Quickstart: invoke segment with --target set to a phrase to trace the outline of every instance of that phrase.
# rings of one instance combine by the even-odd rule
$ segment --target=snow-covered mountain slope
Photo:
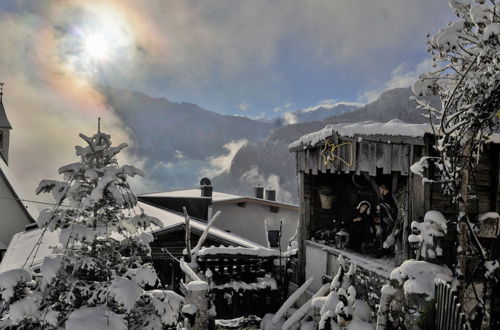
[[[332,116],[334,116],[353,111],[364,105],[362,104],[346,103],[340,102],[335,104],[327,104],[319,105],[291,112],[287,114],[287,119],[296,121],[293,123],[304,123],[316,121],[321,121]]]

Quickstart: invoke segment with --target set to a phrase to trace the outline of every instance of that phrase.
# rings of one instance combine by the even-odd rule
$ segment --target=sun
[[[109,41],[102,35],[98,34],[91,34],[84,37],[83,43],[84,45],[84,50],[86,54],[91,58],[95,60],[103,61],[109,59],[111,51],[111,45]]]

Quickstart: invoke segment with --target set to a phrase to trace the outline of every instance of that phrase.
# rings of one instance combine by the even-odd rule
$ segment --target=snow
[[[72,312],[69,316],[65,324],[66,328],[72,330],[86,330],[90,329],[95,330],[124,330],[128,329],[127,322],[120,316],[111,311],[105,306],[98,306],[94,307],[82,307]]]
[[[0,170],[3,174],[6,180],[12,189],[16,198],[21,199],[26,196],[21,188],[14,175],[2,157],[0,157]],[[34,222],[38,218],[39,212],[37,208],[23,201],[18,201],[24,207],[31,218]]]
[[[487,261],[484,263],[485,269],[486,267],[485,277],[488,278],[494,278],[495,271],[498,269],[499,269],[499,262],[498,260],[494,260],[492,261]]]
[[[206,281],[196,280],[195,281],[191,281],[185,285],[187,291],[208,291],[209,287],[209,286]]]
[[[411,172],[422,177],[426,176],[425,175],[425,169],[428,168],[429,165],[428,160],[434,158],[432,157],[423,156],[418,162],[415,163],[411,166],[410,167]]]
[[[354,299],[354,306],[353,317],[354,317],[366,322],[370,322],[372,315],[371,309],[366,301],[358,299]]]
[[[125,274],[125,276],[142,286],[147,285],[154,286],[158,279],[156,272],[154,268],[151,264],[144,264],[137,268],[129,268]]]
[[[156,311],[161,317],[162,322],[165,324],[176,324],[181,304],[185,303],[184,302],[184,298],[176,293],[172,291],[166,290],[152,290],[147,292],[143,295],[149,296],[154,307]]]
[[[348,323],[347,327],[344,328],[347,330],[373,330],[375,329],[375,325],[371,323],[366,322],[358,319],[353,319]]]
[[[21,267],[29,257],[29,266],[33,258],[33,268],[39,268],[44,257],[52,254],[53,246],[60,246],[59,239],[60,229],[53,232],[49,231],[45,231],[39,247],[35,255],[29,255],[35,245],[38,241],[43,230],[41,229],[32,229],[34,230],[25,231],[15,234],[0,265],[0,271],[3,271]],[[184,225],[184,218],[182,215],[141,202],[138,202],[138,206],[143,209],[146,214],[160,220],[164,228],[153,225],[151,233],[155,233],[170,229]],[[235,234],[226,232],[213,226],[210,230],[210,235],[221,238],[236,245],[252,248],[262,248],[262,246],[256,243],[241,237]],[[192,219],[190,223],[192,227],[202,231],[206,228],[206,223]],[[122,235],[112,235],[113,238],[119,239],[123,239]]]
[[[500,24],[498,23],[489,23],[484,30],[483,35],[483,40],[486,40],[493,36],[498,37],[496,36],[500,35]]]
[[[63,259],[63,255],[61,254],[55,254],[45,257],[43,260],[43,262],[40,268],[41,272],[43,275],[45,284],[49,284],[56,276],[60,268]]]
[[[307,246],[312,246],[321,250],[330,252],[338,256],[341,255],[345,258],[350,262],[363,268],[378,274],[386,278],[388,278],[391,272],[395,268],[395,263],[394,259],[384,259],[372,258],[365,255],[361,255],[354,252],[342,250],[338,249],[334,247],[325,245],[315,242],[311,241],[307,241]]]
[[[286,330],[290,328],[293,325],[301,320],[308,312],[311,307],[313,299],[324,296],[329,290],[330,285],[328,284],[324,284],[314,295],[314,296],[305,303],[290,316],[284,323],[282,327],[282,330]]]
[[[9,309],[9,313],[10,317],[14,323],[18,323],[29,316],[37,313],[39,309],[38,307],[42,298],[41,296],[37,294],[29,293],[27,296],[11,304]]]
[[[315,278],[311,277],[298,288],[297,289],[294,293],[292,293],[275,314],[272,318],[272,322],[274,325],[278,324],[285,313],[306,291],[313,282]]]
[[[408,240],[411,243],[415,243],[419,242],[422,243],[420,253],[422,257],[434,259],[438,255],[443,252],[435,240],[436,237],[441,237],[445,235],[447,231],[447,221],[439,211],[432,210],[427,212],[424,217],[424,221],[422,223],[414,221],[410,224],[413,231],[418,231],[418,234],[413,234],[409,235]]]
[[[298,206],[296,205],[256,198],[251,196],[245,196],[230,194],[220,192],[212,191],[212,201],[213,205],[217,205],[218,203],[225,204],[228,202],[233,203],[245,202],[261,204],[264,203],[267,205],[272,204],[279,207],[286,207],[291,208],[298,209]],[[201,197],[201,193],[200,189],[188,189],[176,190],[161,192],[157,192],[145,194],[140,195],[140,197],[158,197],[175,198],[173,197],[182,198],[211,198],[209,197]]]
[[[134,308],[135,304],[140,297],[143,291],[136,282],[126,278],[122,277],[116,277],[111,283],[108,291],[111,297],[114,297],[115,301],[119,304],[124,306],[128,313]]]
[[[279,320],[275,325],[272,321],[274,315],[269,313],[267,314],[265,314],[261,321],[260,325],[260,329],[267,330],[281,330],[281,329],[283,325],[284,321],[281,317]]]
[[[223,246],[219,247],[212,247],[202,248],[198,253],[199,256],[214,255],[222,254],[233,255],[248,255],[262,257],[273,257],[280,256],[280,252],[276,250],[267,248],[256,248],[234,247],[226,247]]]
[[[184,305],[182,309],[182,313],[187,314],[194,315],[196,314],[198,309],[196,305],[192,304],[186,304],[188,305]]]
[[[423,137],[425,133],[432,133],[432,127],[428,124],[409,124],[397,119],[394,119],[386,123],[368,121],[356,123],[340,124],[330,124],[321,130],[304,135],[298,140],[292,143],[288,147],[290,151],[300,147],[305,148],[316,145],[320,142],[333,135],[335,132],[344,137],[355,137],[356,135],[360,135],[364,136],[369,135],[404,136],[409,137]]]
[[[441,279],[448,282],[452,280],[452,272],[448,267],[439,265],[424,261],[410,260],[405,261],[397,268],[392,271],[389,279],[398,281],[399,284],[403,285],[403,288],[406,295],[414,293],[427,295],[426,299],[431,300],[434,296],[434,285],[435,279]]]
[[[489,6],[487,5],[481,4],[477,4],[479,5],[475,5],[470,8],[470,16],[473,22],[478,25],[481,24],[486,24],[490,22],[491,21],[492,13]]]
[[[487,219],[496,219],[500,218],[500,215],[496,212],[488,212],[486,213],[480,214],[478,217],[478,221],[482,222],[483,221]]]
[[[20,269],[16,269],[10,270],[0,273],[0,290],[1,296],[3,300],[8,301],[13,297],[15,292],[14,289],[19,283],[23,283],[32,280],[32,273],[26,269]]]
[[[221,285],[211,285],[211,289],[223,289],[230,288],[235,291],[244,290],[257,290],[269,288],[272,290],[277,290],[277,284],[275,279],[270,277],[261,277],[257,278],[257,282],[253,283],[246,283],[242,281],[232,281],[225,283]]]

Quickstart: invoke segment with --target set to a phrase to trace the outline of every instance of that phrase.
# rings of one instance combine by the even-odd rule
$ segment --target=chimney
[[[276,199],[276,190],[272,189],[266,189],[265,192],[265,199],[271,201],[275,201]]]
[[[254,188],[255,198],[262,199],[264,199],[264,187],[260,186],[255,186]]]
[[[212,187],[210,179],[206,178],[202,178],[200,181],[201,197],[210,197],[211,199],[212,195],[213,187]]]

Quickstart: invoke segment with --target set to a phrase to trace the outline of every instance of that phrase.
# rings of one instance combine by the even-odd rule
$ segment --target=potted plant
[[[321,205],[322,209],[331,209],[332,207],[333,200],[334,196],[334,192],[332,188],[328,186],[321,186],[318,191],[320,198]]]

